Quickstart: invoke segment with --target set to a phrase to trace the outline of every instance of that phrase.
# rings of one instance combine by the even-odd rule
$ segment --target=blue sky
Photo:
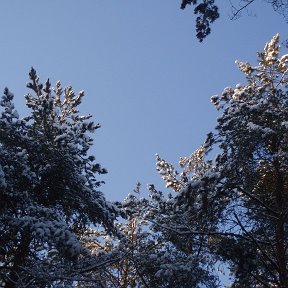
[[[191,7],[183,11],[179,9],[181,0],[133,0],[128,1],[106,0],[52,0],[48,1],[30,0],[3,0],[0,4],[1,13],[0,22],[0,67],[1,71],[0,86],[2,90],[7,86],[14,92],[17,109],[22,117],[26,114],[23,95],[28,91],[25,87],[30,66],[35,68],[43,82],[49,77],[54,85],[58,79],[65,85],[72,85],[75,91],[84,90],[86,95],[80,112],[92,114],[95,121],[101,123],[102,127],[95,135],[95,143],[91,151],[102,165],[108,169],[109,173],[101,178],[107,183],[101,189],[109,200],[120,200],[133,190],[138,180],[143,184],[143,193],[147,183],[154,183],[158,189],[164,189],[164,184],[155,169],[155,152],[176,165],[180,156],[190,155],[203,141],[206,135],[216,124],[217,112],[210,103],[210,97],[222,91],[225,87],[243,83],[243,78],[234,63],[235,59],[256,62],[256,51],[262,50],[266,42],[279,32],[283,40],[287,38],[287,25],[283,18],[273,11],[270,6],[258,0],[251,8],[253,16],[244,16],[236,21],[229,21],[229,4],[220,8],[221,17],[212,28],[212,33],[202,44],[196,40],[194,29],[194,16]]]

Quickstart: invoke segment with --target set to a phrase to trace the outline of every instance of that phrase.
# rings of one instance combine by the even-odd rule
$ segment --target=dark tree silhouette
[[[196,22],[195,26],[196,32],[196,36],[201,43],[211,32],[211,24],[220,17],[219,8],[217,4],[219,0],[182,0],[181,9],[185,9],[189,5],[194,5],[194,14],[196,14]],[[231,14],[232,12],[231,20],[236,19],[241,16],[242,12],[248,9],[248,7],[253,3],[258,1],[254,0],[235,0],[237,1],[230,0],[232,1],[227,1],[227,5],[231,5]],[[272,8],[281,15],[288,21],[288,0],[264,0],[264,2],[271,4]]]

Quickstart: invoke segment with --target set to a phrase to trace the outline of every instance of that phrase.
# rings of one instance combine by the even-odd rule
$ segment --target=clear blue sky
[[[0,4],[1,15],[0,20],[0,67],[1,71],[0,86],[2,92],[6,85],[15,93],[15,101],[20,115],[25,117],[24,100],[23,95],[28,91],[25,87],[30,67],[35,67],[43,82],[49,77],[54,85],[58,79],[65,85],[71,84],[75,91],[85,90],[86,94],[81,111],[93,114],[93,119],[102,124],[102,128],[95,134],[95,142],[92,152],[101,164],[108,169],[109,173],[101,178],[107,183],[101,189],[109,200],[120,200],[133,190],[138,180],[144,185],[154,183],[160,190],[165,188],[155,169],[155,153],[176,164],[180,156],[188,155],[200,145],[205,138],[206,133],[215,126],[217,113],[210,103],[210,97],[222,91],[227,86],[243,82],[242,76],[234,64],[235,59],[256,62],[255,52],[261,50],[266,42],[279,31],[283,40],[287,38],[287,23],[269,6],[259,1],[250,8],[258,15],[252,17],[244,16],[236,21],[229,21],[229,1],[224,1],[228,5],[220,9],[221,17],[213,26],[212,34],[201,44],[196,40],[194,30],[195,19],[191,8],[179,10],[181,0],[132,0],[128,1],[110,0],[51,0],[47,1],[35,0],[2,0]]]

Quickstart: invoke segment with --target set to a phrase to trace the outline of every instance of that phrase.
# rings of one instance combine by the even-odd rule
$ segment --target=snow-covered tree
[[[258,65],[254,66],[248,63],[236,62],[246,77],[247,83],[225,88],[221,95],[212,97],[211,101],[222,114],[214,131],[208,134],[206,141],[191,156],[179,158],[181,173],[157,154],[157,170],[168,186],[173,189],[172,193],[162,193],[149,184],[149,199],[139,197],[140,186],[121,203],[110,204],[98,190],[101,183],[95,177],[95,173],[107,173],[88,153],[93,141],[87,134],[101,127],[87,120],[92,116],[80,116],[77,110],[84,93],[75,94],[70,86],[63,90],[59,81],[52,90],[49,80],[42,86],[34,69],[31,70],[29,87],[34,93],[26,95],[26,103],[32,114],[22,120],[13,106],[13,94],[6,88],[1,99],[0,130],[0,287],[6,287],[92,287],[219,287],[215,267],[223,262],[232,275],[232,287],[288,287],[288,143],[288,54],[280,55],[279,35],[275,35],[258,56]],[[115,217],[121,214],[124,219],[115,223]]]
[[[276,35],[265,47],[264,51],[258,54],[258,66],[242,62],[236,62],[246,77],[247,83],[242,85],[238,84],[235,88],[227,87],[221,95],[212,97],[212,102],[223,114],[217,119],[218,124],[213,133],[209,133],[206,141],[201,148],[189,157],[181,159],[182,173],[176,172],[173,166],[157,156],[158,171],[169,186],[179,193],[172,199],[174,211],[181,211],[181,218],[175,213],[159,215],[156,224],[161,228],[166,229],[167,239],[175,234],[177,243],[187,244],[181,237],[191,236],[192,243],[202,235],[202,243],[201,250],[217,261],[224,261],[228,266],[234,280],[231,287],[275,287],[288,288],[288,282],[288,168],[288,54],[280,55],[279,35]],[[213,155],[217,155],[214,162],[205,160],[211,151]]]
[[[53,90],[49,80],[43,85],[39,81],[36,71],[32,68],[29,74],[31,80],[27,85],[33,92],[26,95],[26,106],[31,109],[31,114],[21,120],[13,103],[13,94],[6,88],[0,102],[2,109],[0,116],[0,227],[1,234],[0,241],[0,287],[43,287],[63,281],[69,281],[75,278],[81,279],[95,258],[87,248],[83,237],[87,228],[100,226],[108,233],[115,233],[114,221],[116,213],[115,207],[106,201],[103,194],[97,190],[101,183],[94,175],[108,172],[101,165],[95,162],[95,157],[88,154],[93,141],[87,132],[93,132],[101,126],[88,120],[92,115],[84,116],[79,114],[77,109],[85,93],[75,94],[71,87],[63,89],[59,81]]]
[[[229,229],[238,235],[238,237],[223,239],[222,249],[219,245],[219,253],[230,263],[236,279],[232,287],[256,287],[288,287],[288,257],[287,253],[288,243],[288,192],[287,188],[288,146],[288,54],[280,55],[279,35],[276,35],[265,47],[263,52],[258,53],[258,66],[253,66],[248,63],[237,62],[240,69],[246,76],[247,81],[245,85],[237,85],[234,89],[229,87],[225,89],[221,96],[212,97],[212,102],[224,112],[219,119],[215,135],[211,136],[206,144],[210,146],[214,140],[220,148],[221,152],[216,159],[216,166],[219,173],[218,182],[225,194],[227,201],[220,228]],[[228,249],[223,249],[225,242]]]
[[[102,274],[102,279],[105,279],[105,287],[125,288],[132,287],[185,287],[189,288],[194,287],[199,287],[216,288],[218,282],[215,276],[208,269],[213,270],[213,266],[214,262],[206,256],[204,249],[199,249],[203,236],[197,237],[191,237],[191,235],[179,235],[177,228],[187,220],[180,210],[177,215],[173,208],[173,202],[171,198],[166,199],[161,192],[156,190],[153,185],[149,185],[149,199],[139,197],[138,191],[127,196],[123,202],[118,204],[122,209],[126,216],[126,221],[117,224],[120,230],[126,237],[125,241],[119,244],[112,238],[107,239],[105,243],[100,246],[98,242],[95,250],[108,252],[106,251],[120,250],[121,256],[118,261],[114,261]],[[176,217],[178,226],[176,227],[169,225],[171,224],[175,225]],[[174,215],[174,223],[170,222]]]

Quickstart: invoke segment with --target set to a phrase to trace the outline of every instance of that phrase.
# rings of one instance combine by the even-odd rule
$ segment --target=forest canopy
[[[84,96],[84,92],[75,93],[70,85],[64,89],[59,81],[53,89],[49,80],[42,84],[33,67],[29,74],[30,81],[27,85],[31,92],[25,96],[27,106],[30,110],[28,116],[21,118],[13,103],[13,94],[6,88],[0,102],[2,109],[0,116],[0,218],[0,287],[6,287],[174,287],[221,287],[217,267],[223,265],[231,276],[231,287],[288,287],[288,259],[287,255],[288,239],[288,145],[288,54],[282,53],[278,33],[265,46],[263,51],[257,53],[257,65],[236,61],[237,66],[245,76],[246,82],[235,87],[226,87],[221,94],[211,98],[211,102],[220,113],[214,130],[209,133],[201,146],[189,156],[180,158],[180,172],[160,156],[156,156],[157,170],[167,185],[167,191],[160,192],[153,184],[148,184],[149,198],[140,197],[141,185],[137,184],[134,193],[129,194],[123,201],[109,202],[99,190],[103,182],[97,178],[107,172],[90,153],[93,140],[90,134],[101,127],[90,120],[91,115],[81,115],[78,110]]]

